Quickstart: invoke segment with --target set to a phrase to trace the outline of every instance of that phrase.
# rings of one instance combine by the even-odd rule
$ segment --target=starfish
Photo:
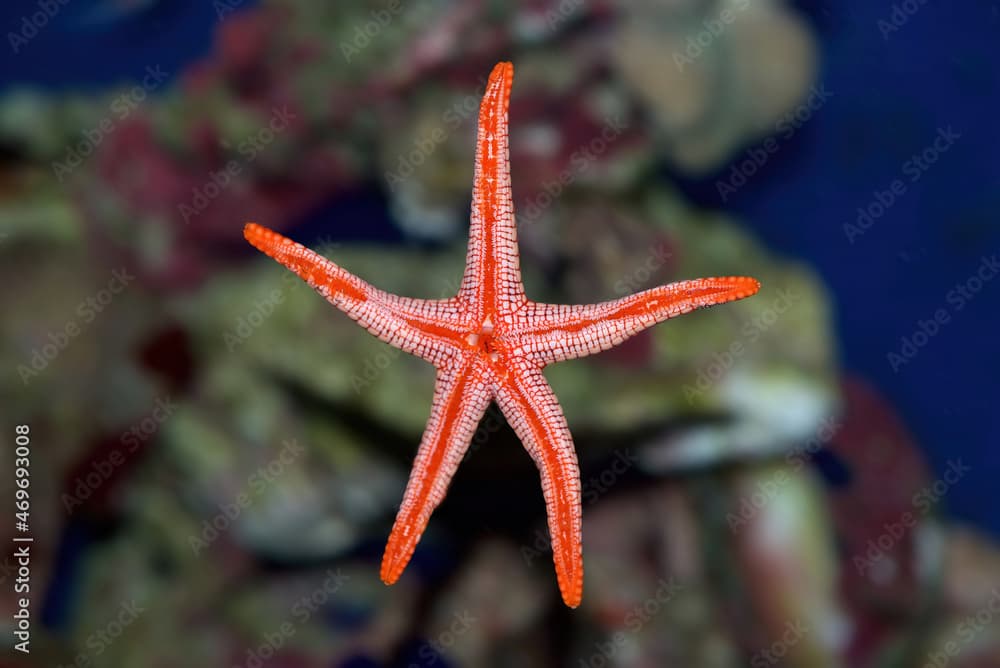
[[[523,291],[511,190],[508,139],[508,106],[513,74],[513,64],[501,61],[491,72],[480,108],[476,150],[470,232],[465,271],[457,295],[449,299],[428,300],[398,296],[376,288],[300,244],[255,223],[247,223],[243,234],[251,244],[295,273],[320,294],[379,339],[435,365],[437,374],[433,405],[383,557],[380,578],[387,584],[396,583],[409,561],[436,507],[440,504],[488,406],[495,401],[539,469],[558,584],[564,602],[572,608],[580,605],[583,587],[581,486],[577,459],[565,415],[541,370],[547,365],[604,351],[657,323],[692,310],[748,297],[758,292],[759,282],[749,277],[713,277],[671,283],[616,300],[587,305],[553,305],[530,301]]]

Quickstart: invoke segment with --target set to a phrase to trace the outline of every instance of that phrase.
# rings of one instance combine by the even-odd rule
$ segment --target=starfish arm
[[[513,75],[513,65],[507,61],[496,64],[489,78],[479,112],[469,243],[465,271],[459,296],[468,302],[479,319],[510,312],[520,306],[525,300],[521,280],[509,165],[508,120],[508,105]]]
[[[295,273],[329,301],[378,338],[402,350],[434,363],[440,362],[460,349],[461,345],[457,324],[460,320],[459,304],[456,299],[434,301],[401,297],[379,290],[315,252],[265,227],[249,222],[244,229],[244,236],[253,246]]]
[[[569,306],[532,303],[522,311],[525,322],[535,323],[520,330],[519,352],[543,364],[587,356],[609,349],[651,326],[670,318],[698,309],[749,297],[759,291],[760,283],[751,277],[714,277],[677,282],[654,288],[623,298],[592,305]]]
[[[431,514],[444,498],[451,480],[470,444],[475,431],[493,396],[489,387],[481,381],[483,371],[473,359],[469,358],[464,363],[439,372],[431,415],[422,439],[402,501],[384,553],[381,569],[381,579],[387,584],[395,583],[407,565],[428,523]]]
[[[539,469],[546,508],[558,584],[564,602],[571,607],[577,607],[582,600],[583,578],[581,504],[581,486],[577,459],[568,425],[555,395],[538,366],[525,359],[512,359],[510,372],[496,389],[497,402],[505,416]]]

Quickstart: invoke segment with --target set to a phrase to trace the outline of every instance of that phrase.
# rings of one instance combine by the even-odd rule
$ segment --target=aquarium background
[[[24,656],[5,642],[3,663],[18,666],[496,666],[988,666],[1000,664],[1000,558],[993,486],[998,472],[996,317],[1000,190],[997,54],[1000,8],[995,2],[822,3],[739,0],[340,3],[328,8],[305,2],[76,2],[8,2],[0,10],[0,273],[4,280],[2,412],[10,443],[15,423],[32,428],[32,653]],[[584,603],[571,612],[558,599],[536,472],[497,411],[491,409],[401,583],[387,589],[376,577],[381,553],[430,404],[433,371],[368,336],[242,240],[242,223],[253,219],[311,246],[380,287],[420,297],[443,297],[462,272],[476,112],[484,78],[498,60],[513,60],[512,172],[526,286],[531,298],[581,304],[699,275],[751,274],[765,286],[755,298],[669,321],[613,352],[548,369],[577,442],[584,483]],[[4,624],[14,631],[13,568],[0,563]],[[594,143],[611,118],[627,120],[608,142]]]

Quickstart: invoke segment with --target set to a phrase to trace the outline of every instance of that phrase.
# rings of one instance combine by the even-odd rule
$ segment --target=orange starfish
[[[522,286],[511,191],[508,150],[508,103],[513,73],[512,63],[502,62],[492,70],[480,108],[469,241],[465,273],[457,296],[443,300],[426,300],[396,296],[377,289],[309,249],[257,224],[247,224],[243,233],[250,243],[297,274],[319,293],[381,340],[434,364],[438,371],[432,410],[383,558],[380,577],[388,585],[397,581],[409,561],[434,509],[439,505],[488,405],[495,400],[539,469],[559,588],[566,605],[576,608],[582,597],[581,487],[577,460],[568,425],[555,395],[541,372],[546,365],[604,351],[660,321],[700,308],[748,297],[759,290],[759,282],[749,277],[704,278],[668,284],[620,299],[592,305],[551,305],[528,301]]]

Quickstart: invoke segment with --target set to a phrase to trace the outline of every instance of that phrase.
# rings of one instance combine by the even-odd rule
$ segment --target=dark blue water
[[[833,95],[742,190],[731,196],[727,204],[749,222],[772,248],[808,260],[822,275],[833,292],[844,367],[872,380],[895,403],[938,473],[960,458],[973,469],[950,489],[942,503],[960,517],[1000,535],[1000,516],[993,501],[1000,472],[1000,336],[1000,276],[983,257],[1000,259],[1000,6],[995,2],[946,3],[932,0],[895,4],[918,8],[891,31],[892,2],[805,3],[821,36],[824,61],[819,82]],[[696,185],[703,200],[720,202],[713,181]],[[881,204],[881,216],[857,225],[859,206],[877,214]],[[950,141],[937,138],[948,133],[961,135]],[[898,180],[902,194],[892,193],[892,183]]]
[[[814,265],[832,290],[843,366],[873,381],[898,408],[938,472],[959,458],[973,469],[949,491],[944,502],[953,513],[1000,536],[1000,516],[991,504],[1000,470],[1000,405],[997,315],[1000,304],[1000,277],[977,284],[976,272],[992,273],[982,258],[1000,254],[1000,74],[1000,6],[995,2],[901,1],[893,23],[892,3],[846,0],[838,3],[800,2],[820,37],[823,59],[819,84],[827,97],[794,132],[778,131],[776,148],[742,187],[722,198],[716,183],[731,176],[731,165],[705,179],[682,182],[690,197],[706,205],[731,209],[749,223],[771,248]],[[113,2],[54,1],[60,8],[44,29],[14,54],[9,35],[21,31],[21,17],[39,9],[37,2],[3,3],[0,14],[5,40],[0,46],[0,90],[14,83],[34,83],[56,88],[97,89],[143,76],[148,65],[157,64],[172,74],[208,52],[218,14],[212,1],[132,3],[147,6],[115,18]],[[858,224],[859,206],[872,215]],[[226,0],[241,7],[255,3]]]

